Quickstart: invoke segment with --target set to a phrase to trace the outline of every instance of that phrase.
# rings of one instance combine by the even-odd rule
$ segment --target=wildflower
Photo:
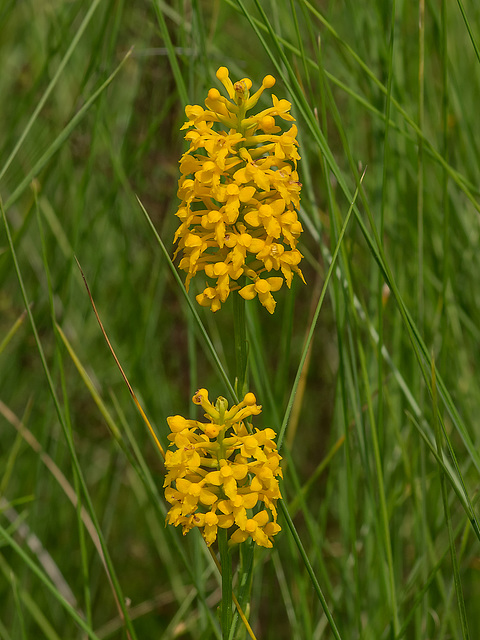
[[[187,273],[186,284],[187,291],[192,278],[202,271],[206,279],[205,288],[196,298],[199,304],[217,312],[233,290],[249,300],[256,296],[271,314],[276,304],[271,292],[279,290],[285,281],[290,288],[294,272],[304,280],[298,264],[303,256],[296,247],[302,228],[297,215],[300,202],[300,184],[297,171],[298,154],[297,127],[293,124],[284,132],[276,121],[294,122],[290,113],[291,103],[272,94],[272,106],[254,115],[246,115],[257,103],[264,90],[274,87],[275,79],[269,75],[264,78],[261,87],[250,96],[251,81],[246,77],[233,84],[226,67],[220,67],[216,75],[228,94],[227,99],[215,88],[209,89],[204,108],[199,105],[188,105],[185,110],[187,120],[183,126],[190,147],[181,158],[178,194],[181,203],[176,214],[180,221],[174,240],[178,244],[174,256],[181,255],[179,267]]]
[[[240,543],[251,537],[259,546],[272,547],[272,539],[281,529],[277,522],[276,501],[281,498],[278,481],[281,476],[280,460],[275,441],[275,432],[272,428],[248,430],[245,420],[261,412],[261,406],[256,404],[254,393],[247,393],[240,403],[229,408],[225,398],[219,397],[214,405],[209,401],[207,389],[200,389],[193,398],[193,402],[203,408],[207,422],[186,419],[181,416],[172,416],[167,419],[171,432],[168,437],[171,443],[166,453],[165,465],[167,473],[164,484],[166,501],[171,505],[166,518],[167,523],[182,527],[184,535],[194,527],[200,528],[208,547],[214,542],[217,536],[218,527],[228,529],[231,544]]]

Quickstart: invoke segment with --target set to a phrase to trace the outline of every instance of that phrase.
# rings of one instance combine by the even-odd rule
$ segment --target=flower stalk
[[[248,387],[248,345],[246,333],[246,318],[245,299],[239,296],[234,296],[233,300],[234,328],[235,360],[235,383],[234,387],[238,397],[243,397],[247,391]]]
[[[223,640],[228,640],[230,636],[230,631],[232,623],[232,603],[233,599],[232,590],[232,579],[233,581],[231,551],[228,545],[228,535],[227,530],[223,529],[219,531],[218,540],[221,567],[222,571],[221,577],[222,581],[221,623]]]
[[[249,373],[248,368],[248,351],[245,305],[245,299],[239,295],[233,297],[234,319],[235,367],[235,389],[238,396],[243,397],[247,390]],[[219,539],[219,543],[222,571],[222,628],[224,640],[229,640],[232,621],[231,611],[232,595],[232,558],[228,548],[222,553],[223,540]],[[239,568],[239,581],[242,585],[243,571],[243,565],[241,564]],[[245,602],[248,595],[245,591]],[[241,547],[241,552],[245,545],[244,543]],[[240,278],[244,281],[245,277]],[[224,635],[227,630],[228,634]]]

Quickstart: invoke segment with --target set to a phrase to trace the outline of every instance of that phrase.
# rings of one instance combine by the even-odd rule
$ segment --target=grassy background
[[[5,212],[0,238],[0,638],[220,638],[215,610],[220,599],[219,578],[199,536],[164,528],[163,465],[100,333],[73,254],[81,263],[109,337],[161,441],[166,441],[168,415],[193,413],[190,396],[201,385],[214,397],[228,393],[213,357],[134,195],[141,199],[170,254],[175,227],[177,162],[185,147],[180,131],[185,103],[202,103],[220,65],[228,66],[234,78],[249,76],[256,87],[267,72],[278,78],[274,93],[292,101],[300,139],[304,270],[307,281],[279,293],[277,310],[272,318],[256,301],[247,305],[253,389],[265,408],[256,425],[274,427],[285,436],[282,453],[288,461],[283,492],[295,529],[284,521],[273,552],[256,553],[250,619],[258,638],[426,639],[479,637],[480,568],[478,512],[480,404],[478,362],[480,340],[478,126],[480,7],[473,0],[405,2],[186,0],[129,3],[121,0],[4,2],[0,2],[0,192]],[[232,372],[231,300],[218,315],[196,307],[223,367]],[[333,270],[329,269],[342,227],[350,215]],[[337,632],[328,625],[325,608],[335,621]]]

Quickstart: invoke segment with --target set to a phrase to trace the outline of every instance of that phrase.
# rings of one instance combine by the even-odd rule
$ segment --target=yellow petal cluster
[[[206,275],[206,288],[196,299],[199,304],[217,311],[232,292],[237,290],[242,297],[248,300],[257,296],[270,313],[274,312],[276,303],[271,293],[279,290],[285,281],[290,288],[294,272],[304,278],[298,264],[303,256],[296,247],[302,228],[297,216],[301,186],[297,172],[298,151],[297,130],[295,123],[284,133],[275,119],[292,122],[290,102],[272,95],[273,106],[252,115],[246,115],[257,103],[264,90],[273,87],[275,79],[269,75],[265,77],[259,90],[250,96],[251,81],[247,78],[232,84],[227,67],[220,67],[216,75],[227,91],[228,100],[215,88],[210,89],[205,103],[206,109],[198,105],[188,105],[185,110],[187,121],[182,128],[188,130],[185,137],[190,146],[181,159],[178,195],[181,203],[176,214],[181,221],[174,238],[178,243],[175,255],[182,254],[179,267],[187,272],[186,287],[199,271]]]
[[[167,523],[182,526],[184,535],[194,527],[199,527],[208,547],[216,540],[218,527],[228,529],[231,544],[240,543],[251,537],[259,546],[272,547],[272,539],[281,529],[277,522],[276,501],[281,498],[278,479],[282,474],[279,464],[281,459],[274,441],[276,433],[272,428],[248,430],[245,421],[247,417],[260,414],[261,410],[253,393],[247,393],[240,403],[229,408],[225,398],[219,397],[214,405],[209,401],[207,389],[200,389],[193,398],[193,402],[204,409],[207,422],[190,420],[178,415],[167,418],[171,433],[168,437],[171,443],[166,453],[165,464],[167,472],[164,484],[166,501],[171,505],[166,518]]]

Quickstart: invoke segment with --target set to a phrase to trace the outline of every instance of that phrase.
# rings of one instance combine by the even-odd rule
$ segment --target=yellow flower
[[[275,80],[270,74],[264,78],[261,87],[250,96],[251,81],[246,77],[233,84],[226,67],[220,67],[216,75],[228,94],[227,99],[215,88],[209,89],[204,108],[199,105],[188,105],[185,110],[187,120],[182,128],[187,130],[185,137],[190,147],[181,158],[178,196],[181,202],[176,215],[181,220],[173,241],[178,242],[174,257],[181,255],[179,267],[187,272],[186,289],[197,272],[203,272],[207,280],[203,292],[196,297],[198,303],[216,312],[227,299],[231,291],[237,291],[247,300],[257,295],[261,303],[273,314],[276,304],[271,293],[280,289],[284,282],[290,287],[294,272],[304,280],[298,264],[303,256],[296,248],[302,229],[297,213],[300,203],[300,184],[297,171],[298,153],[297,128],[294,124],[284,132],[275,119],[293,122],[288,101],[272,95],[273,106],[252,115],[246,115],[257,103],[264,91],[274,86]],[[279,273],[278,278],[266,277],[272,270]]]
[[[255,282],[244,287],[238,292],[244,299],[249,300],[253,299],[258,294],[259,299],[263,306],[265,306],[270,313],[273,313],[276,305],[276,302],[271,294],[271,291],[276,291],[280,289],[283,283],[282,277],[271,277],[264,279],[258,278]]]
[[[234,543],[240,543],[246,540],[248,537],[252,537],[255,542],[259,545],[268,547],[269,537],[273,536],[280,530],[279,525],[274,522],[270,522],[267,511],[263,510],[258,513],[251,518],[246,520],[243,526],[238,528],[232,535],[231,540]]]
[[[206,543],[210,546],[216,539],[218,527],[229,529],[231,543],[239,543],[250,537],[260,546],[271,547],[273,538],[280,530],[277,520],[276,501],[281,498],[278,481],[281,476],[280,458],[274,440],[276,433],[270,428],[249,432],[244,420],[261,412],[261,406],[257,405],[254,393],[247,393],[242,402],[229,408],[226,400],[220,396],[214,405],[208,400],[208,390],[201,388],[191,400],[204,410],[207,422],[189,420],[178,415],[167,418],[171,432],[168,437],[171,443],[166,453],[165,464],[167,472],[164,484],[166,501],[171,505],[166,518],[167,523],[182,527],[184,535],[194,527],[200,528]]]

